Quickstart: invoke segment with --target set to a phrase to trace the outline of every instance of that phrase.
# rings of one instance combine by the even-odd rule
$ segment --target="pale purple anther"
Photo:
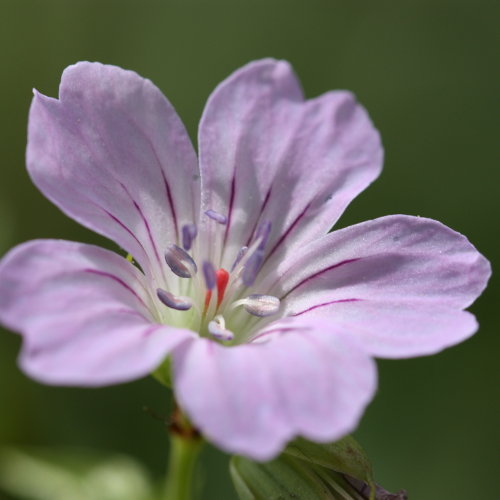
[[[241,261],[242,259],[246,254],[248,250],[248,246],[244,246],[240,248],[234,261],[231,267],[231,272],[235,270],[235,269]]]
[[[226,225],[227,223],[227,217],[211,209],[205,211],[205,215],[206,215],[211,219],[222,225]]]
[[[242,276],[242,280],[244,284],[248,287],[252,286],[255,281],[264,259],[264,251],[259,247],[254,252],[248,259],[244,266]]]
[[[233,340],[234,336],[233,332],[227,330],[223,324],[222,325],[216,317],[214,320],[210,321],[207,328],[210,335],[214,338],[221,341],[229,341]]]
[[[182,230],[182,243],[184,250],[189,251],[191,248],[193,242],[197,235],[197,228],[195,224],[190,223],[183,225]]]
[[[280,299],[277,297],[269,295],[255,294],[250,294],[247,298],[240,300],[243,306],[247,312],[255,316],[261,317],[265,317],[277,314],[279,310],[280,304]]]
[[[211,290],[215,287],[216,283],[216,273],[213,264],[209,261],[204,261],[202,266],[205,283],[207,290]]]
[[[165,290],[158,288],[156,291],[157,296],[162,303],[168,307],[177,310],[182,311],[186,311],[192,308],[193,303],[191,298],[182,296],[176,296],[169,292]]]
[[[191,278],[197,271],[197,265],[191,256],[183,249],[174,244],[169,246],[165,252],[165,260],[172,272],[178,276],[184,278]]]
[[[272,223],[266,220],[261,222],[257,228],[256,233],[255,239],[260,240],[259,247],[260,250],[264,250],[266,246],[271,232]]]
[[[97,63],[81,62],[64,70],[58,100],[35,92],[29,118],[27,158],[29,174],[40,190],[66,214],[115,243],[138,262],[137,267],[118,254],[95,246],[56,240],[38,240],[15,247],[0,261],[0,322],[24,336],[19,363],[27,374],[49,384],[95,386],[117,383],[144,376],[172,357],[174,393],[179,407],[206,438],[229,453],[269,461],[296,435],[320,442],[334,441],[354,430],[376,390],[376,366],[372,357],[401,358],[432,354],[470,337],[478,329],[474,316],[466,310],[482,292],[490,275],[490,265],[464,236],[431,219],[401,215],[388,216],[329,232],[349,203],[381,173],[383,154],[380,138],[366,111],[348,91],[332,91],[307,101],[288,62],[267,59],[250,63],[222,82],[208,99],[198,132],[199,158],[173,106],[150,81],[130,71]],[[203,263],[203,276],[196,277],[197,264]]]

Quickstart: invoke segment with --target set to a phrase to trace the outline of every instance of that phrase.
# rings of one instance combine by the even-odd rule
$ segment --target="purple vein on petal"
[[[275,328],[268,330],[265,331],[257,335],[249,340],[250,343],[256,341],[254,340],[260,339],[268,335],[275,333],[282,333],[293,332],[297,330],[295,328],[287,327],[283,327],[281,328]]]
[[[177,217],[174,205],[170,188],[168,181],[162,168],[160,168],[166,191],[168,202],[172,216],[173,220],[175,233],[177,237],[179,239],[179,235]]]
[[[110,218],[120,226],[128,233],[129,233],[138,244],[144,252],[144,253],[147,257],[147,253],[142,244],[133,232],[120,220],[115,216],[105,209],[101,207],[100,207]]]
[[[162,261],[159,254],[157,247],[152,234],[150,226],[142,210],[139,205],[136,201],[132,196],[124,184],[120,182],[119,184],[132,202],[136,210],[139,214],[144,224],[157,261],[161,270],[162,268]]]
[[[162,262],[155,242],[151,231],[150,226],[140,207],[136,201],[132,199],[133,203],[135,207],[142,219],[147,231],[149,239],[153,248],[154,253],[157,260],[161,268]]]
[[[235,177],[236,175],[237,174],[233,173],[231,184],[230,196],[227,217],[227,221],[226,228],[224,236],[224,245],[225,247],[227,241],[229,232],[230,230],[232,215],[233,208],[235,195],[236,185]]]
[[[319,308],[338,303],[342,303],[355,302],[361,301],[364,299],[353,298],[349,298],[351,299],[343,299],[335,300],[315,305],[303,310],[296,313],[291,314],[291,316],[299,316],[306,313]]]
[[[272,189],[272,185],[271,185],[265,197],[263,204],[262,204],[260,209],[259,214],[249,235],[246,245],[246,246],[250,246],[250,243],[255,233],[263,213],[269,201]]]
[[[153,324],[144,331],[142,335],[143,337],[147,337],[159,329],[163,328],[164,326],[165,325],[157,324]]]
[[[355,258],[351,259],[348,259],[332,265],[317,272],[309,276],[301,281],[288,291],[280,300],[282,300],[285,298],[299,287],[313,279],[331,270],[356,261],[361,260],[360,258]]]
[[[293,222],[283,234],[269,253],[266,258],[265,262],[267,261],[288,236],[294,228],[300,221],[305,215],[309,208],[311,204],[312,203],[308,203],[304,209],[297,217]]]
[[[173,219],[176,236],[179,237],[177,218],[176,212],[174,206],[170,188],[161,162],[159,156],[153,143],[148,135],[138,123],[123,109],[122,110],[123,113],[134,126],[137,130],[143,137],[149,145],[154,156],[157,164],[160,171],[165,184],[167,199],[172,216]],[[156,254],[156,247],[155,252]]]
[[[130,287],[127,283],[117,276],[111,273],[90,268],[84,268],[83,272],[94,274],[100,276],[109,278],[120,284],[124,288],[135,296],[145,308],[149,311],[149,308],[140,296],[136,292],[133,288]]]

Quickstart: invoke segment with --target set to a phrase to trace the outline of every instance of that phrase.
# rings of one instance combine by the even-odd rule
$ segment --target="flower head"
[[[141,269],[116,253],[90,245],[56,240],[37,240],[20,245],[5,256],[0,265],[0,321],[24,336],[20,365],[32,377],[51,384],[96,386],[121,382],[149,374],[169,355],[173,361],[175,394],[184,411],[207,437],[225,450],[264,460],[276,455],[293,435],[320,441],[335,440],[354,429],[377,384],[373,356],[398,358],[435,353],[470,336],[478,328],[474,317],[464,310],[482,292],[490,273],[489,264],[464,237],[433,220],[400,215],[384,217],[326,234],[351,200],[379,175],[383,156],[379,136],[366,113],[349,92],[337,91],[306,101],[288,63],[267,59],[246,65],[217,87],[208,102],[199,127],[199,160],[173,107],[150,81],[116,67],[84,62],[64,70],[58,100],[35,93],[30,112],[27,160],[29,173],[38,188],[68,216],[114,241],[134,257]]]

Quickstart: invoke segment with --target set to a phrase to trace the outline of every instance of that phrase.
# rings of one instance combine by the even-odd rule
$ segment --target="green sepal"
[[[322,444],[310,442],[302,438],[298,438],[290,443],[283,453],[292,456],[304,461],[308,462],[345,474],[369,484],[374,496],[375,485],[371,463],[366,453],[359,443],[351,436],[346,436],[340,440],[333,443]]]
[[[241,500],[282,500],[286,499],[317,500],[366,500],[366,496],[359,493],[346,476],[359,480],[368,485],[370,500],[375,500],[375,487],[371,464],[365,452],[353,437],[348,436],[337,442],[325,444],[312,443],[302,438],[297,439],[291,443],[277,459],[263,463],[255,462],[244,457],[236,456],[231,459],[230,470],[234,486]]]
[[[157,379],[160,383],[169,389],[173,388],[172,387],[172,368],[171,357],[169,356],[151,373],[153,377]]]
[[[262,463],[256,462],[240,456],[233,456],[230,462],[230,471],[234,486],[241,500],[280,500],[284,499],[323,500],[332,500],[336,497],[332,497],[323,481],[319,480],[315,473],[301,461],[289,456],[283,455],[273,461]]]

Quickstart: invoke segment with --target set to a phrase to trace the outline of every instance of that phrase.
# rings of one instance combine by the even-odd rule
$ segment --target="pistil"
[[[169,308],[181,311],[186,311],[192,308],[198,313],[189,320],[198,323],[194,328],[203,336],[208,335],[219,341],[230,341],[234,339],[234,333],[226,327],[226,318],[232,324],[241,326],[239,315],[232,312],[241,305],[246,312],[257,319],[277,314],[280,308],[280,301],[277,297],[261,294],[251,294],[245,297],[245,289],[253,286],[264,261],[265,251],[271,232],[271,222],[263,221],[257,226],[250,245],[241,247],[236,256],[230,272],[223,268],[216,268],[213,263],[221,261],[213,256],[220,253],[224,227],[227,223],[227,217],[212,210],[206,210],[205,215],[217,224],[213,231],[209,233],[209,240],[196,242],[200,244],[208,244],[209,254],[201,265],[201,272],[197,274],[198,269],[195,260],[199,245],[193,246],[193,242],[197,235],[197,227],[193,224],[182,225],[182,247],[170,244],[165,253],[165,260],[173,273],[180,278],[194,278],[192,283],[184,281],[179,283],[179,291],[183,289],[195,298],[175,295],[161,288],[157,289],[157,295],[160,301]],[[189,254],[194,251],[193,257]]]

